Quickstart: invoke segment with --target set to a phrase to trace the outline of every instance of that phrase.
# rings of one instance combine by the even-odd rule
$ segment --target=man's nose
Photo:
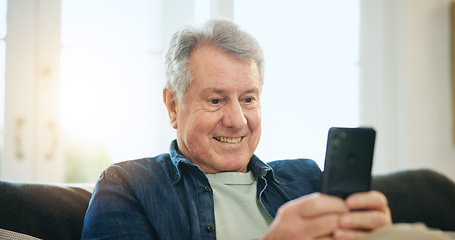
[[[225,107],[224,112],[223,120],[223,125],[228,128],[230,128],[239,129],[243,127],[247,124],[247,120],[244,114],[244,110],[243,110],[241,105],[237,102],[232,102]]]

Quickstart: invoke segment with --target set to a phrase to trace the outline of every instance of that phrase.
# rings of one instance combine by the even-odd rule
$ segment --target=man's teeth
[[[233,138],[223,137],[214,137],[214,139],[215,139],[222,142],[229,143],[236,143],[241,141],[242,137]]]

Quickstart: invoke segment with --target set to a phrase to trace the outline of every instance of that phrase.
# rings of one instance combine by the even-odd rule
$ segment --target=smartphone
[[[369,191],[371,182],[371,173],[375,140],[376,133],[374,129],[370,128],[345,128],[331,127],[328,133],[324,170],[322,177],[321,192],[330,195],[337,196],[344,199],[352,193]]]

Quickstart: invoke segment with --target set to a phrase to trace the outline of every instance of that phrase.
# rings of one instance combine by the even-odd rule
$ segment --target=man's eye
[[[253,98],[249,97],[250,98],[246,98],[245,101],[246,103],[250,103],[253,102]]]
[[[211,98],[210,103],[215,105],[220,103],[220,100],[218,99],[212,99]]]

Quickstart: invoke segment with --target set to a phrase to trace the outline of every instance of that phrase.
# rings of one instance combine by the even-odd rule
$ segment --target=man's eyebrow
[[[216,88],[207,88],[203,90],[204,93],[209,92],[219,93],[220,94],[226,92],[225,90]]]
[[[248,89],[248,90],[244,92],[246,93],[256,93],[260,92],[259,88],[255,87],[255,88]]]

